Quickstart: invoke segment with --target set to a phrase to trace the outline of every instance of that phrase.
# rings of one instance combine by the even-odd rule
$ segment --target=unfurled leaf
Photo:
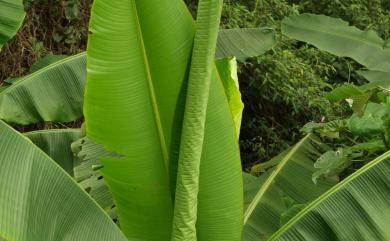
[[[56,62],[18,80],[0,93],[0,118],[8,122],[26,125],[39,122],[50,121],[67,122],[76,120],[82,116],[82,109],[84,85],[86,72],[85,65],[85,54],[79,54]]]
[[[300,212],[285,225],[278,230],[269,240],[274,241],[308,240],[313,241],[346,240],[370,240],[387,241],[390,237],[389,223],[390,211],[389,207],[390,205],[390,152],[388,152],[369,163],[310,203]]]
[[[73,177],[73,171],[75,158],[71,149],[71,143],[72,143],[81,137],[79,129],[60,129],[58,130],[44,130],[29,132],[23,134],[28,138],[43,151],[47,154],[61,166],[67,173]]]
[[[40,59],[32,65],[30,69],[30,73],[36,72],[37,71],[54,63],[61,60],[65,59],[68,56],[64,55],[48,55]]]
[[[22,23],[25,15],[23,4],[23,0],[0,0],[0,50],[7,41],[15,35]]]
[[[242,60],[251,57],[259,56],[272,48],[276,43],[276,39],[275,32],[271,29],[259,28],[247,29],[223,29],[219,31],[216,54],[216,58],[236,57],[237,59]]]
[[[250,192],[245,191],[248,196],[255,196],[246,209],[244,219],[244,241],[267,240],[270,236],[280,228],[280,223],[287,221],[287,218],[292,218],[292,215],[284,215],[282,220],[282,214],[286,214],[293,204],[306,204],[322,194],[336,183],[332,180],[320,180],[316,185],[312,181],[312,176],[315,171],[314,162],[321,154],[318,149],[329,149],[324,145],[313,134],[309,134],[293,147],[280,155],[273,161],[277,164],[272,168],[267,170],[260,178],[265,178],[265,180],[258,180],[258,189],[257,194],[253,195],[253,184]],[[290,200],[287,204],[286,200]]]
[[[324,15],[306,14],[301,14],[301,15],[285,18],[282,23],[282,33],[291,38],[306,42],[315,46],[320,49],[331,53],[340,57],[349,57],[371,70],[387,72],[387,74],[390,70],[390,50],[383,48],[384,44],[384,40],[379,37],[374,31],[363,31],[353,26],[349,26],[348,22],[335,18],[329,17]]]
[[[109,240],[122,241],[127,240],[119,229],[103,211],[77,184],[69,175],[46,154],[36,146],[27,138],[0,121],[0,231],[1,238],[12,241],[29,241],[33,240],[60,241],[70,240],[75,241],[105,241]]]

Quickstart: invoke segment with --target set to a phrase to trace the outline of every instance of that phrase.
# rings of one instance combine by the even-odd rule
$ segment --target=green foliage
[[[345,21],[321,15],[304,14],[287,18],[282,22],[282,32],[291,37],[307,42],[336,55],[349,57],[364,65],[370,71],[360,72],[371,82],[360,87],[353,84],[345,84],[335,89],[326,95],[330,101],[337,102],[346,101],[354,112],[351,116],[326,123],[309,123],[301,129],[308,133],[318,133],[332,146],[333,150],[324,153],[316,162],[315,167],[320,170],[313,174],[314,181],[321,177],[334,176],[344,177],[384,152],[390,148],[388,144],[389,132],[388,128],[390,116],[390,108],[388,100],[389,92],[384,86],[388,85],[388,77],[390,70],[390,52],[383,46],[385,41],[371,31],[363,31],[348,25]]]
[[[240,143],[244,165],[248,167],[252,163],[268,160],[300,138],[299,129],[306,122],[312,120],[320,120],[325,116],[332,118],[337,113],[343,112],[344,108],[337,105],[332,106],[324,96],[331,87],[336,70],[332,63],[336,59],[328,54],[307,46],[296,46],[294,41],[288,40],[280,34],[280,22],[286,16],[298,14],[299,6],[290,4],[286,1],[271,1],[262,1],[255,7],[252,1],[228,1],[224,6],[222,18],[222,24],[224,28],[238,27],[271,27],[276,30],[278,42],[273,49],[260,56],[241,63],[239,67],[239,76],[243,98],[245,105],[241,139]]]
[[[123,241],[127,240],[118,228],[89,195],[85,193],[69,175],[46,154],[24,136],[13,129],[2,121],[0,121],[0,161],[1,165],[0,174],[0,239],[20,241],[43,240],[51,241],[66,240],[82,241],[89,240],[119,240]],[[49,151],[41,141],[40,146]],[[52,147],[57,146],[53,143]]]
[[[326,192],[308,205],[275,233],[268,241],[310,240],[317,241],[340,240],[379,240],[384,241],[390,239],[390,232],[388,228],[389,222],[388,218],[390,214],[388,207],[390,205],[389,192],[390,156],[390,151],[372,161],[355,173]]]

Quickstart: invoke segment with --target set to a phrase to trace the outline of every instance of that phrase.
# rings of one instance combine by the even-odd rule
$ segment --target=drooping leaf
[[[358,73],[368,80],[370,83],[365,84],[359,87],[361,89],[364,91],[371,90],[375,88],[382,88],[389,89],[390,87],[390,73],[379,71],[358,71]]]
[[[86,72],[85,71],[85,54],[79,54],[56,62],[18,80],[0,93],[0,118],[10,123],[15,123],[24,125],[29,124],[46,121],[50,121],[67,122],[75,120],[82,116],[83,91]]]
[[[50,54],[40,59],[32,65],[30,69],[30,73],[36,72],[37,71],[49,65],[61,60],[65,59],[68,56],[64,55],[54,55]]]
[[[384,241],[390,239],[389,221],[390,213],[390,152],[387,152],[354,173],[332,188],[312,202],[280,229],[269,240],[283,240],[287,241],[298,240],[324,241],[333,240],[373,240]]]
[[[81,137],[79,129],[60,129],[58,130],[45,130],[29,132],[23,134],[28,138],[43,151],[59,164],[69,175],[73,176],[74,161],[75,161],[74,155],[71,149],[71,143],[72,143]]]
[[[220,77],[224,86],[225,91],[229,104],[231,113],[236,126],[237,138],[239,137],[241,124],[242,116],[244,105],[241,99],[241,94],[239,90],[239,85],[237,73],[237,63],[235,58],[228,58],[230,59],[224,58],[226,59],[220,59],[216,61],[216,66]]]
[[[0,233],[1,239],[9,241],[28,241],[32,240],[61,241],[69,240],[78,241],[116,240],[123,241],[127,240],[117,227],[103,211],[72,179],[69,175],[48,156],[38,148],[28,139],[7,126],[4,122],[0,121],[0,219]]]
[[[374,71],[369,70],[365,71],[358,71],[358,73],[368,80],[370,82],[381,81],[385,81],[390,82],[390,73],[386,72],[378,71]]]
[[[275,33],[272,29],[260,28],[250,28],[246,29],[224,29],[220,30],[218,38],[216,53],[216,58],[236,57],[237,59],[242,60],[251,57],[259,56],[269,50],[274,46],[276,42],[276,38]]]
[[[22,0],[0,0],[0,50],[6,42],[14,36],[21,25],[23,21],[25,14]]]
[[[362,31],[355,27],[347,25],[349,24],[342,20],[322,15],[308,14],[301,14],[301,15],[289,17],[283,20],[282,25],[282,32],[289,37],[312,44],[320,49],[341,57],[349,57],[370,69],[370,70],[381,71],[389,73],[390,69],[390,50],[383,48],[384,44],[384,40],[379,37],[374,31]]]
[[[107,149],[120,154],[122,158],[103,158],[101,171],[113,194],[119,216],[119,222],[127,236],[150,240],[170,240],[172,209],[172,197],[174,197],[176,170],[185,100],[186,81],[193,43],[195,27],[191,16],[183,2],[178,0],[172,1],[117,1],[115,5],[105,0],[94,1],[91,24],[88,51],[88,75],[85,108],[87,136]],[[235,127],[223,86],[214,67],[205,127],[206,128],[200,170],[197,227],[197,240],[216,240],[233,239],[241,235],[242,205],[242,176]],[[155,24],[158,19],[159,25]]]
[[[316,185],[312,181],[312,175],[316,170],[314,167],[315,160],[320,156],[323,149],[328,149],[314,135],[309,134],[293,147],[276,158],[277,161],[275,166],[262,175],[267,175],[267,178],[258,190],[245,212],[244,225],[244,241],[259,240],[266,240],[275,232],[279,229],[280,223],[286,222],[287,217],[293,217],[286,214],[292,205],[305,204],[315,199],[335,184],[334,181],[325,179],[319,181]]]

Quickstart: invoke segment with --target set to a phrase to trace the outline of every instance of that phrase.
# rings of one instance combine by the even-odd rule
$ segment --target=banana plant
[[[86,52],[65,58],[64,56],[47,56],[33,65],[28,75],[12,79],[6,80],[4,85],[0,87],[0,118],[10,123],[25,125],[38,123],[46,121],[61,122],[68,122],[76,120],[83,116],[83,101],[86,73]],[[272,30],[268,29],[256,28],[258,29],[239,29],[219,30],[216,57],[217,61],[232,57],[238,57],[242,59],[259,55],[272,48],[276,41],[275,34]]]
[[[265,240],[336,240],[388,240],[390,236],[388,228],[390,214],[387,208],[390,204],[389,174],[390,170],[390,151],[372,161],[338,184],[336,179],[323,179],[316,183],[312,182],[312,174],[316,171],[313,164],[323,151],[330,148],[323,144],[313,134],[309,134],[294,146],[268,162],[254,167],[252,171],[256,173],[262,172],[259,178],[248,174],[244,175],[245,189],[244,241]]]
[[[266,240],[284,224],[306,204],[318,197],[337,183],[336,180],[328,179],[320,180],[316,185],[312,181],[312,176],[315,171],[314,163],[321,155],[321,151],[329,149],[325,144],[321,143],[320,139],[313,134],[309,134],[294,146],[267,162],[256,165],[252,167],[252,174],[260,175],[259,180],[251,180],[252,178],[245,176],[254,188],[245,189],[245,197],[247,205],[244,217],[244,240]]]
[[[92,240],[106,241],[110,240],[127,241],[125,237],[119,229],[93,199],[87,195],[69,175],[46,154],[35,145],[27,138],[14,130],[2,121],[0,122],[0,239],[7,241],[20,241],[43,240],[48,241],[71,240],[79,241]]]
[[[328,240],[389,240],[390,236],[389,223],[390,211],[388,207],[390,206],[390,150],[381,156],[372,161],[310,203],[288,222],[276,232],[273,235],[269,240],[272,241],[276,240],[280,241],[303,240],[323,241]]]
[[[242,178],[235,126],[221,80],[215,67],[206,66],[210,69],[210,95],[207,104],[203,146],[195,145],[191,147],[201,157],[199,171],[199,184],[195,182],[191,200],[185,210],[177,210],[174,204],[188,197],[176,192],[176,181],[187,177],[178,175],[179,149],[182,157],[188,153],[181,151],[182,139],[197,133],[181,133],[183,122],[190,121],[185,119],[184,110],[189,100],[185,91],[190,84],[188,74],[195,60],[190,63],[193,48],[201,52],[214,47],[204,44],[194,44],[195,26],[192,18],[182,1],[138,1],[116,1],[116,5],[101,1],[95,1],[91,18],[87,65],[88,73],[84,107],[87,137],[104,146],[108,151],[117,153],[120,157],[101,157],[103,166],[101,171],[114,197],[122,229],[127,236],[147,240],[166,240],[171,238],[171,233],[181,232],[192,240],[195,227],[197,240],[237,240],[241,237],[242,207]],[[184,212],[189,217],[172,224],[173,213]],[[201,8],[206,16],[216,14],[212,12],[219,8]],[[194,99],[206,93],[192,93]],[[150,7],[159,5],[156,11],[151,12]],[[115,20],[107,21],[107,16],[115,16]],[[208,20],[204,24],[207,31]],[[157,26],[155,19],[160,19]],[[199,193],[195,192],[198,185]],[[174,238],[181,238],[180,234]]]
[[[286,18],[282,22],[282,33],[291,38],[306,42],[315,46],[320,49],[340,57],[349,57],[353,59],[364,66],[368,69],[360,72],[368,81],[385,81],[389,86],[390,72],[390,49],[386,46],[386,42],[373,31],[363,31],[353,26],[349,26],[348,22],[335,18],[322,15],[308,14],[303,14]]]
[[[20,27],[23,21],[25,14],[22,0],[0,0],[0,51],[4,44],[15,35],[17,31]]]

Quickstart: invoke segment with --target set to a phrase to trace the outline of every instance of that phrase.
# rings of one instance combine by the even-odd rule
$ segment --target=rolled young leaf
[[[200,165],[204,140],[206,116],[208,102],[212,77],[212,72],[214,68],[214,58],[223,1],[201,0],[199,3],[196,23],[197,25],[195,36],[189,77],[186,96],[186,100],[179,154],[175,201],[173,221],[172,241],[180,241],[184,240],[193,241],[197,240],[196,228],[199,185]]]
[[[121,158],[102,158],[103,166],[101,171],[113,194],[118,211],[120,224],[127,236],[148,240],[170,240],[172,216],[172,203],[175,187],[177,163],[184,109],[188,68],[190,60],[195,29],[192,17],[181,0],[117,1],[113,4],[106,0],[96,0],[94,4],[91,18],[88,51],[88,77],[84,110],[86,119],[87,136],[110,151],[120,154]],[[238,143],[234,124],[222,83],[214,67],[212,74],[209,102],[207,106],[205,139],[203,146],[199,185],[197,228],[198,240],[214,240],[239,239],[241,235],[242,209],[242,179]]]
[[[105,241],[110,240],[123,241],[127,240],[118,228],[104,212],[73,180],[69,175],[48,156],[24,136],[14,130],[2,121],[0,121],[0,239],[10,241],[29,241],[33,240],[52,241],[63,241],[67,240],[80,241]]]

